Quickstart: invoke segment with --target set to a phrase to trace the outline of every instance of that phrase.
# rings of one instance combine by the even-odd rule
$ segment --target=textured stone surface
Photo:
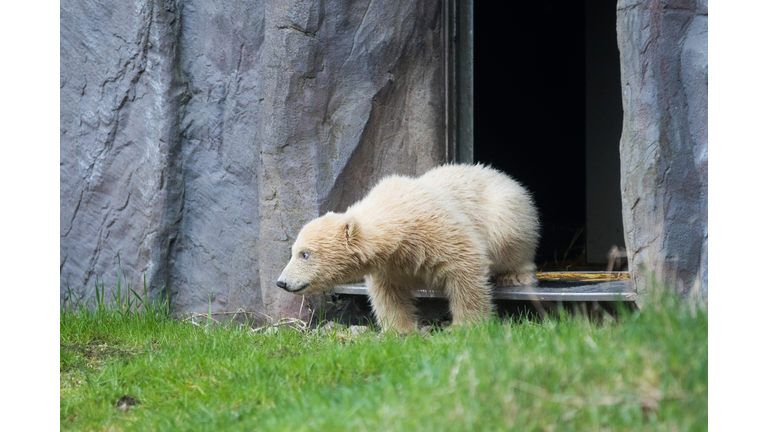
[[[300,298],[274,288],[274,282],[289,259],[291,245],[303,224],[329,210],[339,210],[362,197],[372,183],[389,173],[421,174],[441,161],[443,145],[443,88],[440,2],[352,2],[274,1],[266,9],[266,48],[263,54],[265,98],[257,140],[261,143],[260,220],[259,257],[262,281],[261,286],[266,310],[279,315],[289,315],[300,307]]]
[[[708,249],[707,174],[708,154],[707,113],[708,70],[707,43],[708,1],[685,0],[667,1],[621,0],[618,4],[618,39],[621,55],[624,119],[621,144],[622,200],[626,244],[633,280],[639,292],[647,290],[647,277],[654,276],[667,282],[683,293],[688,293],[698,283],[707,299],[707,253]]]
[[[182,209],[170,255],[170,288],[179,295],[176,302],[181,311],[205,310],[210,298],[214,310],[234,310],[238,308],[263,311],[263,302],[259,290],[258,246],[259,226],[258,191],[258,143],[255,139],[263,94],[259,58],[262,52],[265,32],[263,11],[265,2],[232,2],[190,1],[178,5],[181,28],[179,36],[178,65],[184,93],[188,98],[180,110],[180,137],[182,145],[178,156],[180,183],[175,185],[183,195]]]
[[[96,275],[116,281],[118,251],[127,275],[137,284],[143,272],[152,283],[169,278],[169,253],[180,214],[182,192],[179,188],[178,158],[180,151],[179,116],[184,97],[176,67],[179,27],[178,12],[170,2],[163,8],[151,3],[113,2],[109,3],[72,0],[61,3],[60,10],[60,262],[62,291],[66,283],[80,295],[92,290]]]
[[[176,296],[179,311],[204,311],[211,300],[213,311],[247,309],[278,316],[297,315],[302,299],[275,288],[274,280],[288,260],[291,242],[303,224],[327,210],[340,210],[361,197],[376,180],[392,172],[418,175],[443,161],[443,75],[441,37],[442,10],[439,1],[253,1],[244,4],[211,0],[129,2],[74,0],[61,5],[61,172],[61,223],[60,256],[62,295],[67,284],[81,297],[91,290],[97,276],[115,285],[118,251],[127,277],[136,285],[144,273],[152,290],[158,290],[165,281]]]

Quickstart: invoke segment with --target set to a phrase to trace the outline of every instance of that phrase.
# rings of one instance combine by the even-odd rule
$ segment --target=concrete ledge
[[[539,284],[531,286],[503,287],[495,287],[493,295],[494,300],[551,301],[612,301],[633,302],[637,300],[637,295],[633,288],[630,280],[624,279],[625,272],[583,272],[586,276],[581,278],[572,273],[564,273],[562,278],[556,272],[540,274]],[[333,291],[337,294],[348,294],[367,295],[368,291],[364,284],[348,284],[334,287]],[[446,298],[443,291],[419,289],[414,291],[414,297],[419,298]]]

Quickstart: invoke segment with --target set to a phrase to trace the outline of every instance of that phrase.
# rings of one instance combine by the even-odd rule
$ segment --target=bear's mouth
[[[310,284],[306,283],[298,288],[299,289],[291,290],[286,289],[286,291],[287,291],[294,294],[299,294],[307,289],[309,285]]]

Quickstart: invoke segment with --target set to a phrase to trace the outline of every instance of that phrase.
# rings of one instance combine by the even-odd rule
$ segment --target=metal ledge
[[[603,272],[589,272],[585,278],[561,277],[556,273],[547,273],[539,275],[540,279],[538,284],[533,286],[495,287],[493,291],[494,300],[551,301],[613,301],[632,302],[637,300],[637,295],[632,286],[631,281],[625,278],[626,272],[607,273]],[[338,294],[368,295],[368,290],[363,284],[348,284],[334,287],[333,291]],[[444,292],[431,290],[420,289],[413,291],[415,298],[446,298]]]

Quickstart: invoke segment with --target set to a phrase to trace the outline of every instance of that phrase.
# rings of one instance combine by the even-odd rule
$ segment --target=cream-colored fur
[[[278,280],[278,285],[293,293],[304,294],[329,289],[333,285],[364,276],[374,311],[381,327],[402,332],[414,331],[417,324],[411,291],[416,288],[441,289],[447,294],[455,325],[478,321],[487,317],[492,308],[490,278],[494,278],[499,285],[515,285],[536,283],[534,258],[539,236],[538,216],[529,193],[511,178],[491,168],[480,165],[447,165],[433,169],[418,179],[392,175],[382,180],[365,198],[353,205],[343,214],[329,213],[308,223],[300,232],[292,248],[292,258]]]

